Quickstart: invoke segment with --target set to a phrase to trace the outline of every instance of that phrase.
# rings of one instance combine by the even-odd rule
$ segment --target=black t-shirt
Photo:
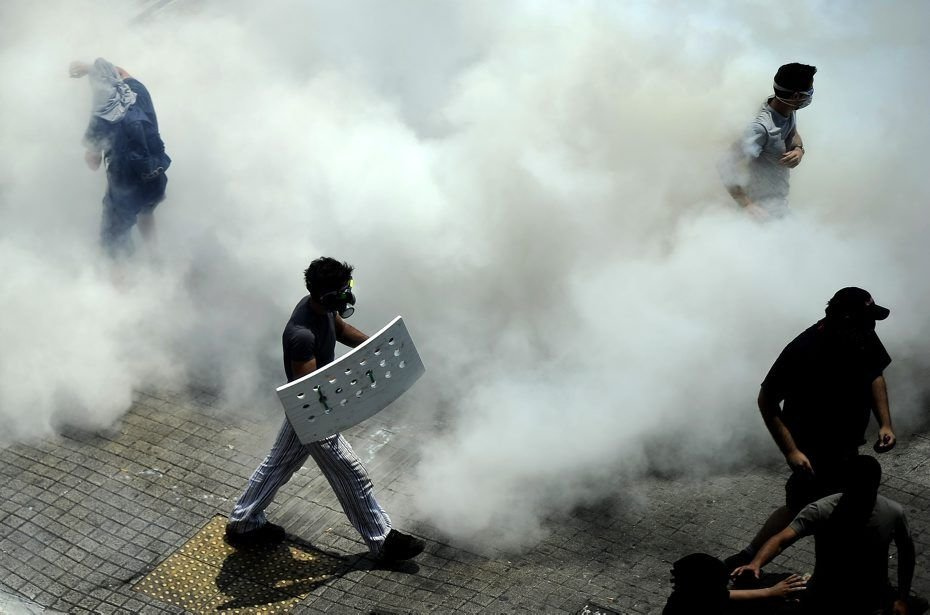
[[[284,363],[288,382],[295,380],[291,368],[291,361],[306,362],[315,357],[318,369],[334,360],[336,338],[335,331],[335,321],[333,313],[319,314],[313,311],[310,306],[310,298],[308,294],[298,303],[285,327],[282,338]]]
[[[840,335],[822,320],[803,332],[785,347],[762,383],[762,390],[769,397],[779,402],[783,401],[782,418],[800,450],[815,461],[853,455],[863,442],[872,406],[871,384],[892,361],[874,330],[854,338]]]

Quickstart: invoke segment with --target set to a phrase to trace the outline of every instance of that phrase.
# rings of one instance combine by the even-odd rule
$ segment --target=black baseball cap
[[[864,316],[878,320],[883,320],[889,316],[890,310],[875,303],[870,294],[866,290],[856,287],[848,287],[838,290],[827,304],[826,312],[827,316],[842,315]]]

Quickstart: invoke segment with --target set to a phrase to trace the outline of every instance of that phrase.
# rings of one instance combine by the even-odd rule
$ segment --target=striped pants
[[[228,522],[229,531],[244,532],[258,528],[267,522],[265,511],[277,492],[305,462],[308,456],[312,457],[329,482],[350,522],[360,534],[371,551],[378,555],[391,528],[389,517],[374,497],[372,484],[360,460],[347,441],[339,433],[308,445],[301,443],[289,422],[285,419],[271,451],[250,478],[248,486],[235,505]]]

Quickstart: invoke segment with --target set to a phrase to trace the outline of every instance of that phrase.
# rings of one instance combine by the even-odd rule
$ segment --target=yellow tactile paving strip
[[[216,516],[206,526],[135,585],[134,589],[159,601],[181,607],[192,613],[257,614],[286,613],[313,589],[345,568],[344,563],[338,559],[316,550],[286,542],[273,548],[254,550],[236,550],[223,540],[226,517]]]

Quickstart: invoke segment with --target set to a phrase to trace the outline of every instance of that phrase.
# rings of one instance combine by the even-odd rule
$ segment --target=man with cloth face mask
[[[423,541],[392,529],[389,517],[374,497],[372,484],[359,458],[340,433],[309,444],[301,443],[289,422],[285,419],[270,452],[250,478],[248,486],[235,505],[226,527],[226,539],[229,544],[241,548],[273,545],[283,541],[285,534],[283,527],[268,522],[265,511],[277,492],[311,455],[329,482],[350,522],[361,535],[373,555],[387,561],[407,560],[418,555],[424,548]],[[298,302],[284,330],[282,341],[286,376],[289,382],[311,373],[334,360],[336,340],[354,348],[369,337],[344,321],[354,312],[355,297],[352,291],[352,266],[325,256],[313,261],[305,272],[306,286],[310,293]]]
[[[888,318],[889,310],[874,303],[870,294],[861,288],[849,287],[837,291],[827,304],[825,317],[803,332],[784,348],[761,385],[758,403],[764,422],[793,472],[786,485],[786,505],[774,511],[749,546],[725,561],[731,569],[749,562],[764,542],[782,530],[803,507],[816,500],[843,490],[847,464],[856,458],[872,413],[879,423],[879,434],[873,450],[880,453],[893,449],[895,442],[883,370],[892,362],[875,331],[876,321]]]
[[[103,213],[101,225],[101,243],[110,257],[128,256],[132,251],[131,230],[137,224],[144,239],[153,247],[155,238],[154,210],[165,197],[167,182],[166,171],[171,163],[160,135],[157,118],[150,94],[144,85],[125,71],[102,58],[97,58],[92,65],[75,60],[68,69],[72,78],[88,76],[93,96],[93,111],[84,138],[86,148],[85,161],[90,169],[96,171],[104,159],[107,179],[107,189],[103,199]]]
[[[747,127],[741,140],[733,146],[729,155],[722,160],[719,169],[726,188],[736,202],[759,220],[783,217],[789,213],[788,202],[790,169],[798,167],[805,153],[802,139],[798,131],[795,111],[809,105],[813,97],[813,79],[817,67],[796,63],[780,66],[774,78],[774,95],[768,98],[757,115]]]

